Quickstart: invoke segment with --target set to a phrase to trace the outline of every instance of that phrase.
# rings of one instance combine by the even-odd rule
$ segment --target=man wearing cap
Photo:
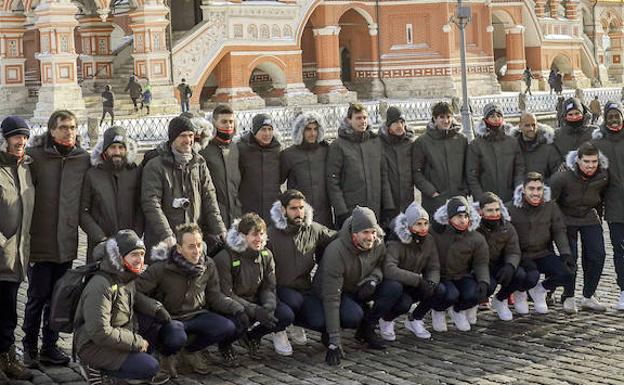
[[[375,327],[381,317],[387,316],[402,294],[401,284],[395,281],[383,281],[382,266],[386,250],[383,240],[384,233],[378,224],[374,212],[369,208],[356,206],[352,214],[345,222],[336,239],[330,243],[325,251],[313,283],[317,301],[322,301],[325,320],[325,329],[322,335],[322,342],[327,346],[326,363],[330,365],[339,365],[342,355],[341,328],[357,328],[356,339],[362,343],[366,343],[369,349],[385,349],[384,343],[375,333]],[[374,304],[371,309],[365,304],[374,300]]]
[[[590,124],[591,118],[591,114],[578,98],[569,98],[563,101],[561,115],[559,119],[560,123],[559,129],[555,131],[554,145],[557,149],[562,163],[565,162],[565,158],[569,152],[577,149],[583,143],[591,140],[592,133],[597,127]]]
[[[241,181],[239,189],[239,195],[243,212],[255,212],[268,224],[270,220],[270,209],[280,193],[280,186],[283,181],[280,178],[280,159],[281,145],[278,139],[274,134],[274,124],[269,114],[261,113],[254,116],[252,123],[252,130],[245,133],[238,144],[239,154],[239,168],[241,175]]]
[[[382,156],[383,151],[379,137],[370,128],[368,122],[368,114],[364,106],[358,102],[350,105],[345,119],[341,122],[337,137],[330,147],[327,160],[327,186],[329,198],[334,210],[336,226],[338,230],[357,205],[369,207],[374,213],[376,217],[380,218],[382,210],[394,210],[394,205],[385,163]]]
[[[241,181],[241,176],[239,168],[239,153],[238,146],[233,142],[233,138],[236,133],[236,120],[234,112],[230,106],[221,104],[214,109],[212,115],[212,122],[216,131],[210,137],[208,144],[199,152],[205,159],[214,184],[221,215],[225,225],[229,227],[235,219],[242,215],[241,203],[239,197],[239,189]]]
[[[31,169],[35,191],[35,202],[31,227],[30,263],[28,269],[29,288],[23,323],[24,337],[22,341],[24,349],[24,361],[27,366],[37,366],[38,362],[55,365],[66,365],[70,358],[57,347],[58,333],[51,329],[48,324],[50,313],[48,304],[56,282],[72,265],[72,261],[77,258],[81,192],[85,174],[89,167],[89,155],[80,145],[76,116],[68,110],[57,110],[49,118],[47,132],[34,138],[31,147],[27,147],[27,153],[33,160]],[[42,329],[42,345],[38,355],[38,344],[40,329]]]
[[[432,119],[427,125],[426,131],[415,140],[412,156],[414,179],[416,186],[422,193],[422,203],[425,210],[431,215],[450,198],[457,195],[468,195],[468,190],[465,178],[465,159],[468,143],[466,138],[461,131],[461,126],[454,121],[452,109],[449,103],[442,101],[435,104],[432,109]]]
[[[158,156],[149,161],[143,170],[142,181],[141,203],[145,217],[145,243],[150,247],[164,240],[171,246],[175,245],[174,229],[179,225],[185,223],[198,223],[201,227],[210,251],[224,239],[226,230],[219,212],[214,186],[205,159],[193,150],[196,126],[187,118],[179,116],[170,121],[168,131],[169,140],[160,144],[158,148]]]
[[[525,172],[524,160],[517,141],[508,134],[512,127],[504,122],[502,108],[497,103],[489,103],[484,107],[482,120],[476,129],[476,138],[469,144],[466,159],[466,178],[472,196],[475,201],[480,200],[481,195],[486,191],[494,192],[505,202],[512,198],[514,187],[520,183]]]
[[[379,130],[379,134],[383,145],[385,166],[387,170],[388,180],[392,195],[394,209],[384,209],[382,213],[383,218],[381,220],[384,226],[388,226],[390,221],[407,208],[414,201],[414,185],[412,167],[412,147],[416,136],[413,130],[406,126],[405,118],[399,108],[392,106],[387,109],[386,121]]]
[[[521,113],[519,124],[511,130],[511,136],[516,138],[520,148],[525,164],[526,172],[534,171],[540,173],[547,181],[557,171],[561,163],[558,150],[553,146],[555,131],[552,127],[538,122],[534,114],[526,111]]]
[[[622,131],[624,111],[621,104],[617,102],[610,101],[605,104],[604,111],[604,119],[600,128],[594,130],[592,143],[609,159],[609,174],[610,182],[604,196],[604,217],[609,227],[611,244],[613,248],[613,259],[617,276],[617,283],[620,289],[620,297],[615,309],[624,311],[624,199],[624,156],[624,131]]]
[[[16,357],[14,332],[17,325],[17,296],[20,283],[26,279],[26,271],[29,263],[30,227],[34,205],[35,193],[30,170],[31,158],[24,153],[30,133],[29,127],[21,117],[8,116],[1,123],[2,134],[0,138],[0,205],[2,216],[0,223],[0,280],[0,339],[0,383],[9,382],[7,377],[28,382],[33,376]]]
[[[143,214],[140,203],[141,170],[134,162],[137,149],[136,143],[128,137],[125,129],[119,126],[112,126],[105,131],[103,137],[95,146],[91,154],[91,167],[86,173],[80,205],[80,225],[88,236],[87,262],[92,262],[92,252],[95,245],[107,239],[123,229],[132,229],[139,235],[143,235]]]

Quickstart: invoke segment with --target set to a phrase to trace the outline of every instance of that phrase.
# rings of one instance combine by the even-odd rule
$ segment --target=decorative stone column
[[[318,96],[318,101],[322,103],[336,103],[353,102],[357,100],[357,93],[346,90],[340,78],[341,70],[340,66],[339,39],[340,26],[327,26],[322,28],[317,28],[313,30],[315,44],[316,58],[316,66],[317,78],[314,89],[314,93]]]
[[[553,18],[558,18],[558,9],[560,0],[551,0],[549,1],[550,7],[550,17]]]
[[[371,78],[367,79],[370,83],[369,98],[380,98],[384,97],[384,88],[382,83],[379,77],[380,64],[379,60],[378,37],[378,28],[377,24],[368,25],[369,31],[371,62],[374,63],[375,70],[376,70],[374,74],[371,74]]]
[[[89,15],[79,19],[80,24],[79,29],[82,49],[82,53],[80,56],[82,64],[82,76],[85,81],[99,79],[111,79],[113,75],[113,58],[111,44],[111,35],[114,29],[112,22],[102,22],[101,17],[97,15]]]
[[[608,67],[608,75],[611,80],[616,83],[622,83],[624,80],[624,67],[622,54],[622,50],[624,46],[624,32],[621,28],[620,30],[609,32],[610,46],[606,52],[606,54],[611,64]]]
[[[604,31],[601,24],[597,23],[593,28],[592,34],[590,37],[596,46],[597,57],[596,58],[598,64],[599,78],[604,86],[606,86],[609,80],[608,72],[606,65],[606,53],[602,43],[604,34]]]
[[[0,15],[0,97],[2,101],[0,104],[0,116],[18,113],[26,113],[23,109],[26,103],[28,96],[28,91],[25,85],[25,60],[23,46],[23,38],[25,30],[24,23],[26,19],[23,15],[17,15],[10,12],[2,12]]]
[[[570,20],[576,20],[578,16],[577,13],[578,1],[576,0],[566,0],[565,5],[565,17]]]
[[[39,91],[38,100],[34,113],[34,120],[38,122],[46,122],[50,114],[57,109],[69,109],[80,119],[84,118],[86,112],[81,90],[77,82],[77,56],[74,41],[74,31],[78,23],[75,16],[79,8],[69,2],[56,2],[48,0],[40,3],[34,11],[36,20],[34,26],[39,31],[40,47],[40,52],[36,54],[36,58],[40,61],[41,87]]]
[[[536,17],[540,18],[545,16],[545,8],[546,0],[535,0],[535,11]]]
[[[526,64],[524,46],[524,26],[517,25],[505,28],[506,38],[506,48],[507,70],[500,82],[505,90],[522,91],[524,90],[523,74]]]

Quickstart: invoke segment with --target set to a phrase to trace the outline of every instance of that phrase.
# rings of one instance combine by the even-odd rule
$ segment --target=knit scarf
[[[190,277],[196,277],[200,275],[204,272],[206,268],[205,263],[205,258],[203,254],[201,256],[197,264],[193,264],[184,258],[177,250],[173,250],[170,255],[170,259],[172,263],[176,265],[184,274]]]
[[[171,150],[173,155],[176,162],[177,163],[183,166],[185,166],[191,161],[193,157],[193,153],[181,153],[176,150],[173,146],[171,146]]]

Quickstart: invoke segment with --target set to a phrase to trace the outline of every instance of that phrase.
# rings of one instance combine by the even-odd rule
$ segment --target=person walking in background
[[[134,107],[134,111],[137,112],[138,110],[138,102],[142,96],[142,88],[136,76],[132,75],[129,79],[124,91],[128,92],[131,99]]]
[[[523,73],[523,78],[526,88],[524,92],[525,96],[528,92],[528,95],[532,95],[531,90],[532,81],[533,77],[530,67],[526,67]]]
[[[591,124],[596,124],[602,112],[602,107],[597,94],[592,101],[591,101],[589,106],[591,114],[592,114]]]
[[[100,127],[104,121],[106,114],[109,114],[111,118],[111,127],[114,123],[114,95],[112,89],[110,85],[106,85],[105,90],[101,93],[103,110],[102,115],[100,122]]]
[[[148,116],[150,113],[150,106],[152,101],[152,97],[153,97],[151,89],[151,85],[148,81],[143,92],[141,102],[141,112],[145,106]]]
[[[190,87],[186,82],[186,79],[182,78],[181,83],[177,85],[177,90],[180,96],[181,110],[182,112],[186,112],[190,110],[190,99],[193,93]]]

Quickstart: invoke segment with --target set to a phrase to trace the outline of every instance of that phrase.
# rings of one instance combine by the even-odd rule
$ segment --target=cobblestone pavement
[[[312,385],[453,384],[532,384],[553,385],[576,384],[624,384],[624,312],[619,313],[613,309],[619,293],[615,284],[615,275],[609,245],[607,261],[598,294],[609,309],[605,314],[583,311],[571,317],[563,313],[559,304],[546,315],[516,316],[512,322],[500,322],[493,311],[480,311],[477,326],[467,333],[456,332],[449,320],[449,333],[433,333],[433,339],[426,341],[417,339],[404,329],[402,322],[397,322],[397,339],[384,353],[363,350],[352,337],[354,332],[346,331],[344,341],[347,356],[339,368],[330,368],[324,364],[324,351],[317,333],[309,333],[309,343],[304,346],[294,346],[294,356],[281,357],[274,353],[269,338],[263,341],[262,350],[266,359],[259,361],[253,361],[243,356],[241,367],[234,369],[219,367],[219,354],[212,354],[215,362],[213,373],[205,376],[183,375],[169,383],[184,385],[204,384],[211,385]],[[79,366],[73,363],[68,367],[46,367],[36,373],[33,383],[75,385],[86,384],[79,373]],[[19,302],[22,315],[26,297],[26,285],[22,286]],[[71,344],[71,336],[63,334],[61,344],[69,352]],[[18,327],[18,348],[23,333]],[[81,236],[81,244],[84,251],[84,236]],[[15,385],[29,384],[22,382],[11,382]]]

